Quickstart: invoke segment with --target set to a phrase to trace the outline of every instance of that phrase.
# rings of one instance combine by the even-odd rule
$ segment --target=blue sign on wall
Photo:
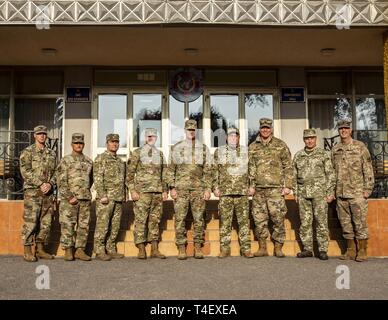
[[[305,102],[305,88],[303,87],[285,87],[281,88],[281,102]]]
[[[82,102],[90,102],[90,87],[67,87],[66,90],[66,102],[71,102],[75,103]]]

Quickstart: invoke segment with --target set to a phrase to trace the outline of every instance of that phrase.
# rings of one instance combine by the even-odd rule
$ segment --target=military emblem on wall
[[[169,90],[171,95],[177,100],[183,102],[191,102],[196,100],[203,92],[203,74],[202,70],[198,70],[193,68],[178,68],[180,69],[170,71],[169,76]]]

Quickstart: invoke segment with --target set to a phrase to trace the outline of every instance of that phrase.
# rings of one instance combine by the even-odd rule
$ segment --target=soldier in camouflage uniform
[[[50,232],[54,207],[54,200],[53,191],[55,184],[56,155],[54,151],[45,146],[47,135],[47,127],[40,125],[34,128],[34,133],[35,143],[23,150],[20,156],[20,168],[21,174],[24,180],[24,223],[22,233],[22,237],[24,245],[24,261],[33,262],[37,260],[31,249],[35,237],[36,247],[36,256],[43,259],[53,259],[53,256],[47,253],[44,248],[44,244],[47,243]]]
[[[162,213],[162,207],[163,201],[166,201],[168,196],[168,188],[165,181],[166,169],[166,162],[162,152],[155,147],[157,139],[157,133],[156,129],[150,128],[145,129],[145,142],[144,146],[135,150],[128,164],[126,182],[133,201],[135,220],[134,235],[135,243],[139,250],[138,259],[147,259],[145,247],[147,242],[152,242],[151,253],[151,257],[155,257],[163,259],[166,257],[158,251],[159,233],[159,225]]]
[[[119,147],[119,134],[107,134],[106,139],[107,151],[97,156],[94,162],[93,171],[94,186],[96,191],[96,214],[97,218],[94,239],[94,250],[96,254],[96,258],[107,262],[113,258],[123,258],[122,254],[117,253],[116,245],[116,241],[119,231],[122,212],[122,204],[125,199],[125,163],[117,155],[117,151]],[[108,234],[109,228],[111,232]]]
[[[239,237],[242,255],[247,258],[252,258],[250,237],[249,218],[249,208],[248,189],[249,185],[248,166],[248,148],[239,145],[239,130],[236,128],[229,128],[227,134],[227,144],[216,149],[214,156],[214,172],[213,188],[215,196],[219,197],[220,231],[220,238],[221,250],[219,258],[230,257],[231,230],[234,211],[236,212],[239,228]]]
[[[340,120],[337,125],[341,141],[332,148],[332,159],[336,175],[336,186],[337,212],[343,231],[343,236],[347,241],[347,252],[340,258],[345,260],[350,259],[354,259],[360,262],[367,260],[367,243],[368,235],[367,218],[368,204],[367,199],[370,195],[374,186],[374,176],[370,153],[363,142],[352,139],[351,134],[352,134],[351,123],[349,120]],[[355,240],[357,242],[357,249]]]
[[[176,244],[179,250],[178,259],[182,260],[187,259],[186,250],[187,239],[186,236],[185,222],[188,210],[190,205],[194,220],[194,257],[198,259],[204,258],[201,248],[204,241],[204,221],[205,201],[210,199],[212,186],[211,163],[210,153],[208,147],[196,139],[196,134],[197,124],[195,120],[187,120],[185,123],[185,129],[186,139],[174,145],[170,153],[170,158],[168,172],[168,183],[174,203],[175,217]]]
[[[315,129],[306,129],[303,133],[303,139],[305,144],[305,148],[297,152],[293,160],[294,176],[294,191],[295,199],[299,205],[299,213],[301,221],[300,231],[300,235],[303,245],[303,250],[297,254],[298,258],[313,257],[313,217],[315,218],[317,225],[316,233],[317,237],[319,253],[318,258],[324,261],[328,259],[327,252],[329,244],[329,234],[327,213],[328,207],[328,203],[332,202],[334,198],[335,174],[329,154],[324,150],[316,146],[317,138]]]
[[[287,211],[284,196],[289,194],[293,186],[293,171],[292,167],[291,154],[286,144],[281,140],[272,136],[272,120],[267,118],[262,118],[260,121],[260,131],[256,141],[250,144],[249,149],[249,159],[250,193],[254,192],[252,211],[255,224],[255,232],[259,242],[259,250],[253,254],[259,257],[268,255],[266,243],[269,234],[268,227],[268,221],[270,217],[272,219],[274,231],[271,238],[275,241],[274,252],[275,257],[284,257],[282,249],[285,239],[285,232],[284,221]]]
[[[61,226],[61,243],[62,247],[65,251],[65,261],[71,261],[75,258],[85,261],[89,261],[92,259],[84,252],[87,242],[90,220],[91,198],[92,198],[90,190],[93,181],[92,172],[93,161],[83,154],[84,144],[84,134],[75,132],[72,136],[72,141],[71,145],[73,150],[71,154],[62,158],[57,169],[57,181],[60,201],[59,212],[59,219]],[[76,250],[74,255],[73,251],[75,246]]]

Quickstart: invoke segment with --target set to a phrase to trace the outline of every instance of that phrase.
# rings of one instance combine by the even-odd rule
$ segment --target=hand
[[[163,192],[162,195],[162,199],[163,201],[167,201],[168,197],[168,193],[167,192]]]
[[[220,197],[221,195],[220,191],[217,187],[214,191],[214,195],[217,197]]]
[[[254,187],[250,187],[248,190],[248,196],[253,196],[255,193],[255,188]]]
[[[139,192],[138,194],[136,191],[132,191],[131,193],[131,197],[133,201],[138,201],[140,198]]]
[[[52,187],[50,183],[44,183],[40,186],[40,190],[41,190],[43,194],[47,194],[51,189]]]
[[[363,193],[363,197],[366,199],[368,199],[370,195],[371,194],[367,191],[364,191]]]
[[[205,201],[208,201],[210,199],[211,195],[212,194],[208,191],[205,191],[204,193],[204,197],[203,197]]]
[[[281,195],[284,196],[290,194],[291,190],[288,188],[282,188]]]
[[[178,196],[177,192],[175,188],[174,188],[170,190],[170,193],[173,200],[176,200]]]
[[[331,203],[335,198],[334,195],[330,195],[326,197],[326,201],[327,203]]]
[[[72,205],[76,205],[78,202],[77,198],[73,196],[73,197],[69,199],[69,203]]]
[[[104,196],[106,197],[103,197],[100,199],[100,203],[103,204],[108,204],[109,202],[109,201],[108,197]]]

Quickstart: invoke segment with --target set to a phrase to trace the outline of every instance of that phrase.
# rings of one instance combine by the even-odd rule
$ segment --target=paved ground
[[[328,261],[321,261],[315,258],[307,259],[286,258],[280,259],[272,257],[248,259],[236,257],[221,260],[217,258],[207,258],[203,260],[189,259],[185,261],[179,261],[173,257],[163,260],[150,259],[145,261],[129,258],[107,262],[96,261],[86,262],[66,262],[59,258],[51,261],[41,260],[36,263],[25,263],[21,257],[9,256],[0,256],[0,299],[179,299],[340,299],[388,299],[388,259],[370,259],[368,263],[346,262],[333,258]],[[37,273],[36,268],[41,265],[48,265],[50,274],[50,290],[36,290]],[[349,269],[349,289],[336,289],[336,279],[340,276],[344,276],[343,271],[336,272],[337,267],[345,264]]]

